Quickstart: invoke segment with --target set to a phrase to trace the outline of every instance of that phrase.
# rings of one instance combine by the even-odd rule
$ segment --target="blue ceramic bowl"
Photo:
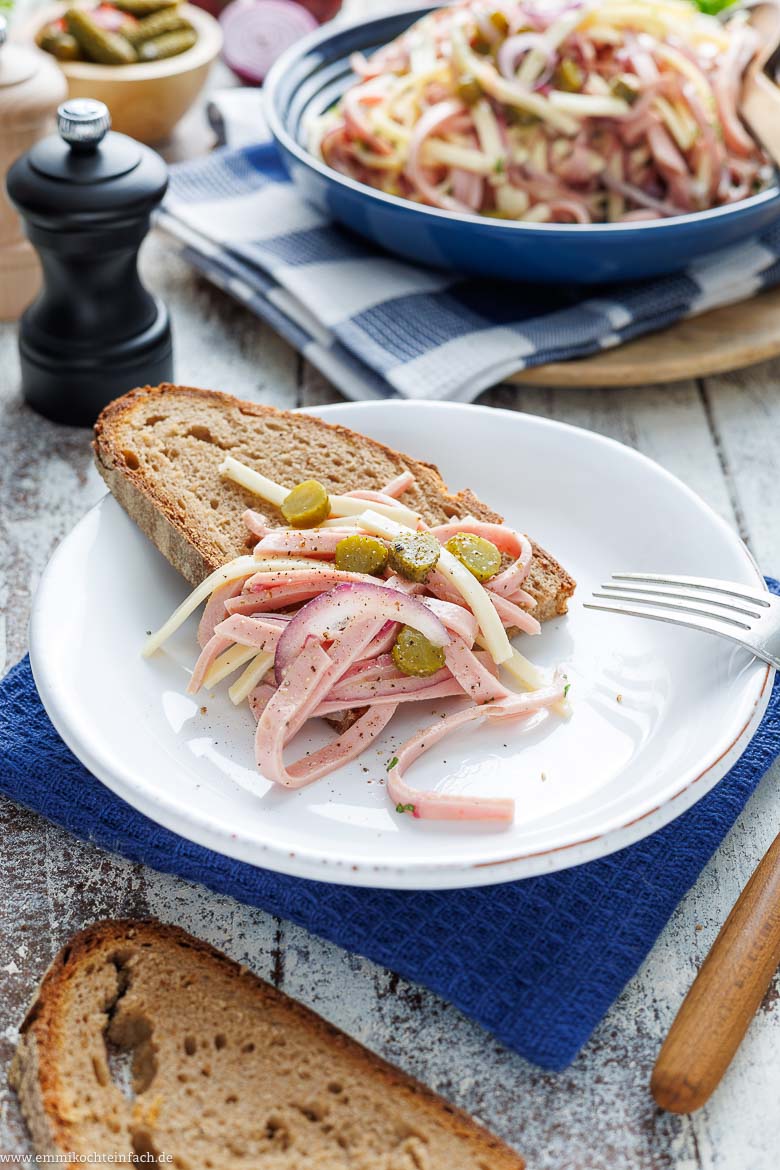
[[[271,129],[292,178],[306,198],[326,214],[392,252],[419,263],[491,277],[558,283],[600,283],[634,280],[679,270],[698,257],[741,240],[763,229],[780,217],[780,191],[777,186],[727,207],[642,224],[524,224],[444,211],[384,194],[333,171],[305,149],[306,120],[327,110],[354,79],[348,60],[353,51],[369,53],[394,38],[432,7],[400,10],[383,17],[349,25],[325,26],[294,45],[277,61],[266,80],[266,108]]]

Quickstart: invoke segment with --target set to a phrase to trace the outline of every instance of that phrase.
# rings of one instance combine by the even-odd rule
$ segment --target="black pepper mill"
[[[22,316],[19,338],[23,395],[30,406],[53,421],[75,425],[92,425],[101,409],[115,397],[136,386],[173,380],[173,366],[170,324],[166,307],[141,284],[137,269],[137,252],[149,229],[151,212],[162,200],[168,182],[165,164],[155,152],[122,134],[111,132],[108,108],[101,102],[85,98],[65,102],[58,108],[58,134],[42,140],[14,163],[7,174],[7,192],[23,218],[27,235],[39,254],[43,270],[44,289]]]

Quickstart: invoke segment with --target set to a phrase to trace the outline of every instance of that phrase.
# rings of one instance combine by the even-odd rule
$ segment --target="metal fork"
[[[585,602],[585,608],[659,620],[719,635],[739,644],[760,659],[780,669],[780,599],[759,588],[716,579],[644,573],[615,573],[610,582],[602,585],[602,591],[594,591],[593,597],[600,600]]]

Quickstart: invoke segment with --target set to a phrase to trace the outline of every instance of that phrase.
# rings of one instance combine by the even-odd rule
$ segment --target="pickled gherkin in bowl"
[[[175,0],[115,0],[115,3],[101,3],[93,7],[71,6],[55,19],[45,23],[35,38],[38,46],[64,62],[80,61],[95,64],[121,66],[147,61],[157,61],[181,54],[192,48],[198,40],[198,34],[193,24],[183,12],[184,5]]]
[[[222,34],[218,21],[206,11],[183,0],[115,0],[99,3],[92,0],[65,0],[39,10],[24,23],[13,28],[13,40],[36,45],[54,55],[67,79],[69,99],[93,98],[104,102],[110,111],[113,129],[152,146],[168,138],[176,125],[200,94],[212,64],[222,48]]]

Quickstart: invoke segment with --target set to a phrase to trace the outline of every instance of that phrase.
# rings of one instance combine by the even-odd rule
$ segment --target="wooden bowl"
[[[222,45],[222,33],[218,22],[206,12],[189,4],[182,4],[181,12],[197,31],[198,39],[193,47],[180,55],[154,62],[112,66],[77,61],[58,62],[67,79],[70,98],[93,98],[103,101],[110,110],[113,129],[150,145],[167,139],[176,124],[191,106],[203,87],[210,68]],[[28,22],[14,33],[14,40],[33,42],[43,25],[59,18],[72,5],[59,3],[36,13],[34,21]]]

